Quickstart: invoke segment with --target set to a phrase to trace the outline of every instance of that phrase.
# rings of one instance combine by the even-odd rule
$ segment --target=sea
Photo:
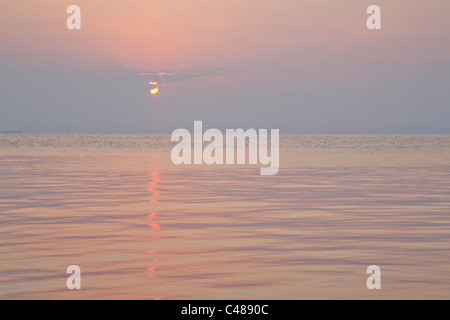
[[[450,299],[450,135],[280,135],[280,168],[276,175],[260,176],[260,165],[173,165],[170,153],[175,143],[166,134],[24,134],[0,133],[0,299],[351,299]],[[69,290],[67,267],[77,265],[81,272],[81,290]],[[368,267],[374,265],[380,268],[381,289],[367,289]]]

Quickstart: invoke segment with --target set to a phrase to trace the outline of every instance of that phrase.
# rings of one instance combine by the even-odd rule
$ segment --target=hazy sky
[[[270,0],[170,0],[158,1],[136,0],[33,0],[0,0],[0,131],[134,133],[171,132],[178,127],[192,129],[194,120],[203,120],[203,128],[279,128],[282,133],[450,133],[450,0]],[[367,6],[378,4],[382,11],[382,30],[371,31],[366,28]],[[66,25],[66,9],[71,3],[81,7],[81,30],[67,30]],[[159,92],[151,96],[149,81],[159,83]]]

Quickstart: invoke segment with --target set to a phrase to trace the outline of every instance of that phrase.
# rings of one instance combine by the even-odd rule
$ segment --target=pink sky
[[[66,72],[92,72],[108,76],[121,69],[134,73],[175,73],[175,77],[143,77],[142,82],[158,81],[167,87],[161,87],[158,103],[175,105],[184,109],[220,100],[224,105],[227,99],[231,99],[229,103],[259,104],[251,98],[272,92],[275,96],[292,95],[307,86],[310,93],[325,90],[363,90],[375,85],[389,86],[392,81],[401,82],[423,72],[434,73],[441,63],[447,65],[450,57],[450,21],[448,17],[450,2],[446,0],[399,0],[393,1],[337,0],[284,0],[280,1],[254,0],[239,1],[183,0],[150,1],[136,0],[96,1],[85,0],[67,1],[42,0],[36,1],[4,0],[0,3],[0,37],[2,44],[0,51],[0,65],[18,69]],[[378,4],[382,10],[382,31],[369,31],[366,27],[366,8],[372,4]],[[66,7],[74,3],[81,7],[82,30],[69,32],[66,27]],[[287,100],[292,106],[294,97]],[[305,101],[299,96],[299,103]],[[449,97],[440,97],[440,101]]]
[[[1,59],[10,63],[37,65],[53,68],[85,68],[91,70],[121,66],[137,70],[178,70],[182,64],[196,68],[223,69],[247,65],[256,71],[265,69],[266,65],[280,64],[280,58],[284,60],[287,67],[303,66],[302,61],[322,64],[324,59],[341,59],[377,55],[377,59],[390,65],[421,64],[448,57],[450,46],[448,39],[450,3],[444,0],[436,1],[405,0],[401,1],[368,1],[354,0],[336,1],[332,0],[316,1],[285,0],[281,1],[254,0],[240,1],[181,0],[155,1],[130,0],[104,1],[58,1],[48,0],[30,1],[3,0],[0,7],[2,50]],[[366,7],[376,2],[382,7],[383,31],[371,34],[365,27]],[[69,4],[78,4],[82,11],[82,31],[72,32],[65,29],[66,9]],[[402,45],[396,47],[399,40]]]

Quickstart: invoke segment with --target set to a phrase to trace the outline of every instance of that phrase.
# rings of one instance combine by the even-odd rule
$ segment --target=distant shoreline
[[[283,132],[279,135],[292,135],[315,136],[331,136],[335,135],[352,136],[364,135],[369,136],[383,136],[396,135],[400,136],[411,135],[423,136],[430,135],[450,135],[450,132],[445,133],[443,132],[439,132],[405,133],[301,133]],[[124,132],[116,133],[108,132],[104,133],[96,132],[88,132],[84,133],[80,132],[38,132],[16,131],[0,131],[0,134],[19,134],[42,135],[170,135],[170,132],[163,133],[159,132],[155,133],[142,133],[144,132],[136,133],[122,133]]]

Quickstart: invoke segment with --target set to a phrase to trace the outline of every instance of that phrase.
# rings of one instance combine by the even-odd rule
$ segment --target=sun
[[[150,89],[151,96],[152,95],[157,94],[159,91],[158,84],[157,82],[149,81],[148,84],[154,86],[154,87]]]

